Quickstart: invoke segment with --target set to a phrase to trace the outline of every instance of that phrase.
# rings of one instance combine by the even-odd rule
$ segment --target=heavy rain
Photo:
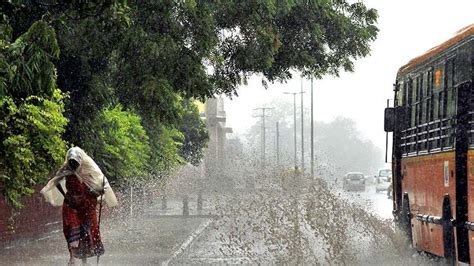
[[[474,49],[473,2],[469,0],[439,1],[379,1],[375,0],[293,1],[153,1],[112,0],[108,1],[5,0],[0,3],[0,265],[216,265],[239,264],[334,265],[465,265],[474,259],[474,173],[473,83]]]

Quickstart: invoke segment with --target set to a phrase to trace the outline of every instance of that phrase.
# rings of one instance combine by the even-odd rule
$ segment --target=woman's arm
[[[61,184],[58,183],[56,186],[59,191],[63,196],[66,203],[67,204],[72,208],[74,209],[78,209],[78,207],[75,203],[75,202],[71,196],[65,193],[61,185]]]

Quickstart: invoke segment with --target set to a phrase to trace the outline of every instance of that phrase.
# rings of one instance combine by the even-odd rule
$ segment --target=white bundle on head
[[[74,147],[68,150],[65,161],[60,169],[56,174],[41,191],[46,201],[50,203],[54,206],[61,206],[63,201],[63,197],[56,188],[56,184],[62,184],[64,191],[65,189],[63,180],[65,176],[76,175],[80,181],[85,183],[89,189],[95,193],[100,194],[104,193],[103,196],[105,201],[109,207],[115,207],[118,203],[116,197],[107,179],[93,159],[89,156],[79,147]],[[68,162],[70,159],[74,159],[79,165],[76,170],[72,170]]]

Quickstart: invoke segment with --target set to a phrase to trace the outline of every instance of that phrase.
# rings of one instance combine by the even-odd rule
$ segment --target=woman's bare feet
[[[69,258],[68,265],[75,265],[75,260],[71,252],[70,253],[70,257]]]

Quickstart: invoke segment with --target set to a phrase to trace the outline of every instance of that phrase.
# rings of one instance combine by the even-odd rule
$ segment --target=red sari
[[[73,256],[80,259],[89,257],[98,256],[104,254],[104,248],[101,239],[98,225],[96,208],[97,204],[97,196],[92,193],[87,186],[74,175],[66,176],[66,184],[67,194],[70,195],[73,201],[74,208],[68,205],[68,203],[64,202],[62,210],[63,222],[63,231],[68,244],[68,248]]]

